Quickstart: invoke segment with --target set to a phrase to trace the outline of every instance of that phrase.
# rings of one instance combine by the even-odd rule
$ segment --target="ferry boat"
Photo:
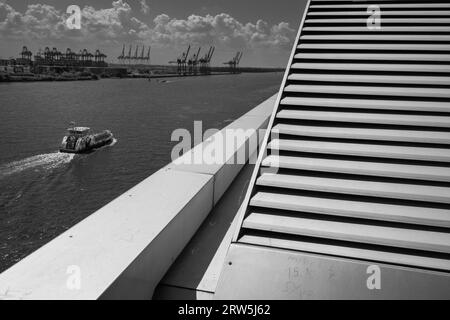
[[[67,153],[85,153],[93,150],[110,144],[114,141],[114,137],[111,131],[106,130],[100,133],[92,134],[90,128],[84,127],[74,127],[67,129],[68,133],[63,139],[60,150],[60,152]]]

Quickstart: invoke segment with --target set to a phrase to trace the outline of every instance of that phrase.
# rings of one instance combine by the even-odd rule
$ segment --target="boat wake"
[[[34,156],[21,160],[9,163],[4,165],[0,165],[0,178],[32,169],[37,170],[39,169],[50,170],[54,169],[71,162],[75,155],[73,154],[68,154],[57,152],[53,153],[45,154]]]
[[[112,147],[117,144],[118,140],[114,138],[112,142],[108,145],[108,147]]]

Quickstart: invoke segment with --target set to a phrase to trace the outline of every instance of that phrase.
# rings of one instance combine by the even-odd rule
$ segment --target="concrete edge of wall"
[[[245,164],[215,164],[211,165],[185,164],[175,161],[162,169],[24,259],[0,275],[0,299],[148,299],[152,297],[154,289],[179,254],[240,171]],[[262,139],[257,134],[258,130],[266,127],[276,99],[276,94],[222,130],[219,134],[228,129],[254,129],[259,143]],[[238,141],[231,156],[235,157],[242,148],[251,148],[249,142],[253,137],[247,137],[242,141]],[[206,141],[182,156],[189,157],[210,142]],[[247,150],[246,158],[256,150]]]

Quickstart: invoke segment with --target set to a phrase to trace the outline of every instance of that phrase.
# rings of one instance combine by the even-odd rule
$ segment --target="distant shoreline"
[[[56,82],[79,81],[92,81],[108,79],[146,79],[177,78],[200,77],[205,76],[234,75],[245,73],[275,73],[282,72],[285,70],[271,69],[250,69],[251,70],[244,69],[237,73],[232,73],[224,71],[218,72],[214,71],[210,74],[187,74],[183,75],[174,73],[164,73],[142,74],[130,74],[126,76],[113,76],[103,77],[95,75],[89,76],[76,76],[70,77],[64,76],[42,75],[22,74],[6,75],[0,75],[0,83],[47,82]]]
[[[169,65],[131,65],[131,66],[115,64],[109,64],[109,68],[122,68],[138,70],[146,70],[159,71],[157,70],[175,71],[177,66]],[[237,69],[241,72],[250,73],[257,73],[278,72],[284,72],[286,67],[241,67],[241,66]],[[210,68],[211,72],[224,73],[230,73],[230,67],[212,66]],[[172,72],[166,72],[169,73],[174,73]]]

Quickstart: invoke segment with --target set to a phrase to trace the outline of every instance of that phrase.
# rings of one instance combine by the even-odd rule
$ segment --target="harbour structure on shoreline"
[[[23,46],[22,50],[19,54],[19,57],[15,59],[2,60],[2,64],[28,66],[33,68],[40,67],[107,67],[106,58],[108,57],[98,49],[93,54],[86,49],[81,50],[77,53],[68,47],[65,52],[60,51],[54,46],[51,50],[49,46],[42,50],[38,50],[33,59],[33,53],[29,50],[27,46]]]
[[[198,67],[199,63],[199,56],[201,51],[201,47],[200,46],[196,54],[192,54],[194,55],[188,60],[188,73],[193,75],[197,75],[199,71]]]
[[[0,81],[43,81],[66,80],[76,80],[97,79],[100,77],[127,77],[127,69],[114,66],[109,66],[106,60],[107,56],[99,48],[92,53],[87,49],[78,50],[78,52],[68,47],[65,51],[61,51],[54,47],[51,50],[48,45],[44,50],[40,49],[34,54],[27,46],[23,46],[17,58],[0,59]]]
[[[222,63],[227,66],[228,64],[230,73],[239,73],[239,65],[243,55],[243,52],[237,52],[237,53],[230,61]]]
[[[169,64],[177,64],[177,73],[180,75],[186,75],[188,70],[187,67],[187,58],[188,58],[191,47],[189,44],[187,51],[182,53],[175,61],[170,61]]]
[[[84,69],[89,68],[91,71],[97,68],[101,69],[97,74],[103,73],[103,69],[110,67],[106,61],[107,55],[98,49],[93,54],[87,49],[78,50],[78,52],[68,47],[65,51],[60,51],[59,48],[47,46],[44,50],[40,49],[34,54],[25,45],[22,49],[17,58],[4,59],[0,59],[0,66],[19,67],[29,67],[30,72],[38,74],[45,74],[67,72],[76,72],[89,71]],[[171,66],[164,66],[163,72],[171,75],[175,74],[188,76],[195,75],[210,75],[212,71],[211,61],[215,53],[215,47],[211,46],[207,52],[203,54],[200,46],[195,54],[190,55],[192,47],[189,45],[186,51],[181,54],[175,61],[168,62],[172,65],[176,64],[176,69]],[[130,74],[134,72],[135,74],[142,73],[148,74],[153,72],[160,73],[161,66],[151,66],[151,46],[139,45],[123,45],[121,53],[117,58],[118,65],[114,66],[117,68],[127,69]],[[238,61],[233,61],[232,65],[234,71],[230,73],[237,73]],[[214,71],[221,72],[226,72],[225,67],[219,67]]]
[[[202,57],[200,56],[201,51],[201,47],[199,47],[198,51],[189,58],[189,54],[192,47],[189,44],[187,51],[182,53],[175,61],[170,61],[169,64],[177,64],[177,73],[180,75],[196,75],[200,74],[204,75],[211,74],[211,61],[213,56],[215,52],[215,47],[211,46],[208,52]]]
[[[22,51],[20,54],[20,58],[16,60],[20,60],[18,62],[18,64],[23,65],[30,65],[32,64],[32,60],[33,54],[27,47],[28,46],[23,46]]]
[[[205,56],[199,59],[199,70],[201,74],[210,74],[211,72],[211,61],[215,51],[215,47],[211,46],[208,52],[208,53],[205,54]]]
[[[86,48],[81,50],[77,53],[70,48],[67,48],[65,52],[61,52],[55,47],[51,48],[47,47],[43,51],[39,50],[34,57],[34,65],[39,66],[54,66],[77,67],[106,67],[108,63],[104,62],[107,57],[104,53],[97,49],[94,54],[90,52]]]
[[[109,65],[105,61],[107,56],[98,49],[92,54],[86,49],[81,50],[77,53],[68,47],[64,53],[55,48],[46,47],[44,51],[40,50],[33,56],[33,52],[23,45],[22,50],[17,58],[4,59],[0,59],[0,82],[21,81],[42,81],[65,80],[78,80],[97,79],[100,74],[123,74],[123,70],[111,69],[105,72]]]
[[[135,49],[134,50],[134,55],[132,55],[133,49],[133,45],[129,46],[128,54],[124,53],[126,52],[126,45],[123,45],[123,47],[121,53],[117,58],[119,64],[124,65],[147,65],[151,64],[151,46],[149,46],[146,51],[145,44],[144,46],[143,44],[141,49],[139,49],[139,45],[136,45]],[[144,53],[147,52],[147,54]]]

